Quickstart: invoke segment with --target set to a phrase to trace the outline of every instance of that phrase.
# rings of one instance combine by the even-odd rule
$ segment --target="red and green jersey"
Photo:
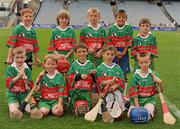
[[[39,50],[38,42],[37,39],[35,30],[31,27],[27,28],[23,23],[21,23],[14,28],[12,33],[7,42],[7,46],[12,48],[21,46],[25,48],[27,53],[27,56],[32,54],[32,52],[38,52]]]
[[[138,103],[139,101],[140,106],[143,106],[148,103],[151,103],[155,105],[156,103],[156,83],[155,83],[151,74],[152,70],[150,68],[148,72],[144,77],[140,72],[140,69],[137,69],[134,74],[132,78],[131,85],[131,87],[129,89],[129,94],[130,100],[132,105],[134,105],[134,100],[132,99],[137,98],[138,98]],[[156,74],[157,76],[157,73]]]
[[[50,100],[57,100],[59,98],[63,98],[67,97],[68,93],[67,95],[67,89],[65,85],[65,81],[63,75],[57,71],[55,71],[55,73],[52,77],[52,75],[50,76],[49,74],[45,74],[41,80],[40,82],[41,88],[41,96],[43,99]]]
[[[99,83],[101,90],[105,87],[104,86],[102,83],[104,81],[114,79],[112,78],[116,77],[115,82],[117,85],[118,83],[118,91],[119,89],[122,93],[124,90],[124,75],[120,67],[121,66],[119,66],[116,64],[114,62],[112,66],[109,66],[104,63],[103,63],[97,67],[97,82]]]
[[[96,52],[100,50],[105,42],[106,40],[106,31],[103,27],[102,28],[99,24],[97,28],[95,28],[90,24],[86,26],[81,30],[80,35],[80,40],[84,42],[88,47],[89,48],[93,48],[97,51]],[[101,58],[99,59],[95,58],[93,54],[88,54],[88,55],[87,59],[94,63],[97,66],[101,64],[102,60]]]
[[[59,54],[63,54],[66,55],[69,51],[75,47],[76,40],[75,39],[75,33],[73,29],[69,27],[68,27],[64,29],[59,28],[61,27],[56,27],[52,32],[51,38],[50,45],[48,49],[49,52],[52,52],[56,50]],[[73,61],[73,53],[68,60],[69,60],[71,64]]]
[[[157,43],[156,38],[150,31],[149,34],[145,37],[143,36],[139,33],[134,39],[132,45],[131,55],[132,57],[136,56],[137,53],[145,52],[149,52],[150,53],[154,56],[157,56],[158,53],[157,48]]]
[[[30,69],[25,62],[23,65],[23,66],[26,76],[24,79],[21,79],[17,80],[14,84],[13,81],[13,77],[14,79],[17,75],[18,77],[19,71],[20,70],[16,67],[16,63],[14,61],[12,64],[7,67],[6,75],[5,79],[6,83],[6,87],[9,88],[6,90],[10,90],[9,91],[17,93],[22,92],[26,92],[27,90],[27,88],[32,88],[34,86],[33,83],[31,73],[31,71]]]
[[[70,69],[67,74],[68,74],[69,80],[69,86],[70,84],[69,90],[71,90],[75,88],[75,89],[78,88],[83,89],[92,90],[92,84],[93,84],[91,75],[89,74],[91,70],[95,69],[95,68],[94,64],[90,61],[88,60],[84,63],[83,64],[77,60],[75,60],[72,64]],[[75,76],[78,74],[88,74],[88,78],[86,79],[80,79],[79,81],[75,82]],[[81,83],[85,83],[83,84],[81,86]],[[86,83],[86,87],[85,85]]]
[[[126,24],[121,27],[118,26],[116,22],[115,24],[111,25],[108,30],[108,37],[107,44],[109,44],[113,45],[117,48],[121,48],[130,47],[132,43],[133,37],[132,38],[133,32],[133,30],[131,25],[127,24]]]

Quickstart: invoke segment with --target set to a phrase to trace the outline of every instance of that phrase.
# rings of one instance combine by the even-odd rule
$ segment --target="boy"
[[[75,60],[72,64],[70,70],[68,71],[69,83],[69,89],[70,103],[71,109],[75,110],[76,115],[80,114],[81,115],[85,114],[92,106],[91,93],[92,93],[93,85],[93,80],[95,80],[94,74],[96,73],[94,64],[90,61],[86,59],[88,54],[88,47],[84,44],[79,44],[75,49],[76,56],[78,57],[78,60]]]
[[[21,11],[21,20],[22,22],[17,25],[14,29],[12,34],[7,42],[7,45],[9,49],[8,54],[7,61],[5,61],[9,64],[11,64],[13,61],[13,49],[16,47],[21,46],[26,49],[26,61],[25,61],[31,70],[32,70],[32,61],[33,63],[32,57],[32,53],[34,53],[34,58],[36,63],[39,64],[40,62],[39,57],[38,59],[38,54],[39,48],[37,39],[35,30],[31,27],[33,20],[33,13],[31,9],[27,8],[26,8]]]
[[[61,58],[61,57],[65,57],[70,63],[70,64],[74,61],[73,50],[72,48],[74,48],[76,43],[75,34],[74,30],[70,27],[69,26],[70,20],[70,16],[69,12],[65,10],[60,10],[58,14],[56,20],[58,25],[52,32],[51,38],[50,45],[48,49],[49,52],[52,52],[56,54]]]
[[[26,52],[24,48],[20,47],[17,47],[13,49],[13,58],[14,62],[10,65],[8,67],[6,73],[6,79],[5,77],[6,83],[6,88],[7,86],[6,95],[8,103],[9,110],[10,116],[11,118],[18,119],[22,118],[22,114],[18,109],[19,106],[23,101],[28,94],[31,88],[34,86],[33,83],[31,75],[31,71],[30,69],[25,62],[26,58]],[[30,105],[26,106],[26,111],[29,112],[30,112]]]
[[[140,20],[139,25],[140,31],[136,37],[134,39],[132,46],[131,54],[132,58],[134,58],[135,63],[134,64],[134,71],[138,68],[139,68],[136,57],[137,54],[142,52],[146,52],[150,53],[151,59],[151,64],[150,66],[151,70],[154,70],[154,58],[157,57],[158,52],[157,51],[157,44],[156,37],[150,32],[151,22],[148,18],[144,18]]]
[[[56,116],[61,116],[64,114],[63,103],[63,98],[67,98],[67,88],[65,87],[65,83],[63,75],[56,70],[57,64],[57,59],[56,55],[52,54],[48,54],[50,55],[46,55],[44,61],[44,65],[45,71],[48,73],[42,72],[40,73],[39,77],[41,76],[42,78],[40,82],[39,86],[37,90],[38,92],[38,89],[41,90],[41,98],[39,104],[40,110],[44,116],[48,115],[51,110],[52,112],[52,114]]]
[[[104,43],[105,43],[106,37],[106,32],[104,28],[99,24],[98,24],[100,17],[100,13],[99,9],[95,8],[89,8],[87,12],[87,17],[89,21],[89,24],[82,29],[80,33],[80,43],[85,43],[88,47],[88,54],[89,52],[87,59],[94,63],[96,67],[97,66],[100,65],[102,61],[101,54],[101,49]]]
[[[115,46],[118,51],[116,52],[116,56],[113,61],[114,62],[120,66],[123,71],[125,76],[125,80],[127,81],[127,79],[126,74],[130,72],[129,59],[128,47],[130,47],[132,43],[132,39],[133,31],[132,26],[126,23],[127,19],[127,14],[125,10],[118,10],[115,15],[115,19],[116,23],[110,26],[108,30],[108,39],[107,44],[111,44]]]
[[[131,86],[129,90],[129,94],[131,105],[131,106],[128,112],[128,117],[130,113],[132,108],[137,107],[142,107],[146,108],[149,113],[149,117],[150,115],[153,119],[156,103],[156,84],[159,86],[161,91],[162,91],[162,82],[161,80],[149,67],[151,63],[150,54],[148,53],[142,52],[144,53],[138,53],[137,56],[138,66],[139,64],[140,69],[136,69],[136,70],[133,76]],[[149,118],[150,121],[150,117]]]
[[[112,122],[114,119],[107,110],[106,106],[110,101],[114,101],[114,100],[118,103],[118,107],[120,107],[122,112],[123,111],[125,110],[124,103],[122,98],[122,94],[124,89],[124,75],[121,69],[117,64],[113,63],[113,61],[117,51],[115,47],[111,45],[104,45],[102,49],[102,51],[103,63],[97,67],[97,77],[98,81],[97,81],[100,86],[100,89],[103,95],[104,93],[105,97],[106,95],[104,103],[101,105],[102,117],[103,121],[106,122]],[[108,89],[107,96],[106,93],[106,89]]]

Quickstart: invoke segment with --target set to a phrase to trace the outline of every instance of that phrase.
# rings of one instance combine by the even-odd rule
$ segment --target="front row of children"
[[[50,112],[54,115],[59,116],[63,116],[65,108],[64,105],[64,100],[68,100],[70,109],[78,115],[81,115],[92,109],[93,105],[93,101],[97,100],[100,96],[104,95],[105,97],[104,101],[102,104],[99,112],[102,114],[102,120],[105,122],[111,122],[117,118],[116,114],[121,114],[125,109],[123,98],[124,85],[125,81],[124,79],[124,75],[119,65],[113,63],[116,53],[116,48],[111,45],[103,45],[102,51],[103,63],[99,65],[96,69],[93,63],[87,60],[88,51],[88,47],[84,44],[80,44],[75,47],[75,52],[78,58],[78,59],[73,62],[68,72],[66,77],[56,70],[58,58],[54,54],[50,54],[45,56],[44,61],[44,71],[40,73],[37,80],[40,79],[36,92],[40,92],[41,96],[38,105],[40,113],[44,116],[48,115]],[[151,117],[154,117],[155,108],[156,104],[156,85],[160,86],[161,91],[162,90],[161,81],[157,74],[149,68],[151,61],[150,54],[145,52],[137,54],[137,58],[138,64],[140,68],[136,70],[132,78],[131,86],[129,89],[129,93],[130,101],[131,105],[128,112],[128,117],[133,107],[142,107],[146,108],[149,113]],[[11,65],[8,66],[6,74],[6,83],[7,89],[6,94],[11,118],[22,117],[18,109],[19,106],[25,98],[33,86],[31,75],[31,71],[28,66],[24,63],[26,59],[26,54],[25,50],[21,47],[17,47],[13,49],[14,61]],[[32,109],[30,105],[26,105],[27,112],[31,112]],[[116,112],[113,116],[112,108]],[[66,80],[69,83],[66,86]],[[110,107],[108,105],[111,103]]]

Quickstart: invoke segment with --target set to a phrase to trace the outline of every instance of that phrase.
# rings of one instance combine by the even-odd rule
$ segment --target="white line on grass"
[[[171,111],[176,117],[180,119],[180,110],[174,105],[176,104],[171,103],[167,98],[165,95],[164,97],[168,106]]]

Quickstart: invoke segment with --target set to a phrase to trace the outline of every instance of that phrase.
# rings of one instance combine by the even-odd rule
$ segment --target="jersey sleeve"
[[[133,59],[136,55],[137,54],[137,50],[135,49],[137,49],[136,44],[137,44],[137,40],[138,39],[134,38],[132,43],[131,52],[131,56]]]
[[[60,79],[60,87],[58,91],[59,91],[59,98],[67,98],[68,94],[67,88],[65,84],[65,80],[63,76],[61,74]]]
[[[126,47],[131,47],[133,40],[133,29],[131,25],[129,25],[128,32],[129,32],[127,36]]]
[[[19,28],[17,25],[13,30],[11,35],[9,36],[9,40],[7,42],[7,47],[9,47],[14,48],[16,45],[20,31],[19,33]]]
[[[136,76],[134,75],[136,74],[134,74],[131,81],[130,87],[128,92],[129,94],[129,96],[132,102],[133,98],[137,98],[138,96],[138,81]]]
[[[13,86],[13,84],[12,80],[14,77],[13,73],[12,75],[13,72],[11,67],[9,66],[8,66],[6,71],[5,78],[6,86],[10,88],[14,87]]]
[[[36,32],[33,28],[34,37],[33,38],[34,41],[33,46],[33,52],[38,52],[39,50],[39,46],[37,38]]]
[[[55,38],[55,34],[54,31],[52,31],[49,45],[48,49],[48,53],[51,53],[56,50]]]
[[[155,35],[153,38],[153,43],[151,53],[154,57],[157,57],[158,52],[157,47],[157,41]]]

